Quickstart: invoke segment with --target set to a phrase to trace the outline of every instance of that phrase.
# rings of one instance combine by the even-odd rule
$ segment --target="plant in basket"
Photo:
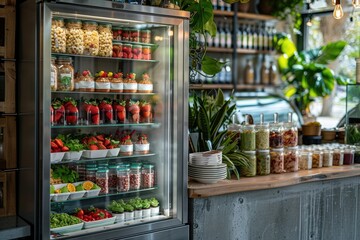
[[[152,121],[152,115],[151,111],[152,109],[150,103],[149,103],[144,100],[143,99],[140,103],[140,122],[147,123],[153,122]]]
[[[139,101],[131,101],[131,100],[127,103],[128,119],[130,123],[139,123],[140,119],[140,112]]]
[[[100,119],[99,108],[97,103],[96,100],[92,99],[88,100],[85,100],[84,104],[85,116],[85,120],[87,125],[99,125],[100,123]]]
[[[135,144],[135,152],[139,154],[148,154],[150,150],[150,143],[148,141],[148,136],[146,134],[140,133],[139,133],[137,137],[137,140]]]
[[[79,112],[78,110],[76,101],[72,98],[70,97],[66,97],[65,99],[64,97],[63,105],[65,109],[65,117],[66,125],[77,125],[78,123]]]
[[[54,115],[53,124],[56,125],[64,125],[65,123],[65,108],[64,108],[62,100],[58,98],[54,98],[56,99],[53,99],[51,104],[53,109],[54,109]]]
[[[114,100],[112,106],[113,106],[114,118],[116,123],[124,123],[126,118],[126,110],[125,105],[126,107],[126,102],[122,100]]]
[[[113,123],[113,113],[112,102],[109,98],[105,98],[101,101],[100,101],[99,105],[98,105],[100,113],[100,120],[102,124],[109,124]]]

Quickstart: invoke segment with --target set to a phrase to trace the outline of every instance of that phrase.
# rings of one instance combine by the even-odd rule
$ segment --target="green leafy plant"
[[[143,201],[142,199],[142,208],[145,209],[149,209],[151,205],[149,200],[148,199],[144,199]]]
[[[79,178],[79,174],[75,171],[68,168],[67,166],[63,165],[54,165],[52,168],[53,172],[52,173],[52,177],[56,179],[62,179],[60,180],[64,183],[72,183],[77,182]]]
[[[56,138],[58,138],[62,140],[64,144],[64,145],[68,147],[70,151],[80,151],[84,150],[84,146],[80,141],[80,140],[74,137],[70,134],[66,135],[59,134]]]
[[[334,88],[336,83],[340,85],[344,85],[350,81],[349,79],[335,75],[331,69],[327,65],[338,57],[346,45],[346,41],[339,41],[330,43],[322,47],[314,49],[298,52],[296,46],[288,36],[284,34],[277,34],[275,42],[276,51],[281,54],[278,60],[279,69],[286,84],[284,91],[285,96],[291,100],[293,100],[295,104],[304,115],[309,114],[309,109],[310,103],[318,97],[324,97],[330,95]]]
[[[124,205],[123,206],[123,207],[126,212],[130,212],[134,211],[134,207],[129,203],[128,203]]]
[[[303,0],[276,0],[278,1],[273,1],[273,15],[277,17],[282,20],[286,20],[290,15],[293,26],[293,27],[299,34],[298,30],[300,29],[302,21],[300,10],[304,2]]]
[[[149,200],[151,207],[158,207],[159,205],[159,201],[155,198],[150,198]]]
[[[123,213],[124,211],[123,204],[116,201],[112,201],[110,205],[106,208],[110,211],[114,213]]]
[[[347,126],[346,127],[346,143],[349,144],[360,144],[360,124],[351,124]]]

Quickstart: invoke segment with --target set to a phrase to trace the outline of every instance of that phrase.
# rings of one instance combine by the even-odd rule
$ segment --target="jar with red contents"
[[[140,30],[136,29],[132,29],[131,31],[130,29],[130,41],[135,42],[140,42]]]
[[[101,188],[100,193],[101,194],[108,194],[109,192],[109,184],[108,186],[109,178],[109,172],[108,168],[102,167],[100,169],[99,167],[96,173],[96,184]]]
[[[85,177],[85,179],[88,181],[92,181],[90,182],[96,183],[96,174],[97,170],[96,163],[94,166],[92,165],[89,166],[89,165],[86,166]]]
[[[149,46],[142,46],[142,59],[145,60],[151,60],[151,47]]]
[[[150,43],[151,41],[151,30],[141,30],[140,33],[140,42],[145,43]]]
[[[113,52],[112,57],[121,58],[123,58],[123,44],[121,43],[113,43]]]
[[[286,147],[296,147],[298,144],[298,131],[296,126],[294,122],[286,122],[285,124],[284,122],[283,140],[283,145]]]
[[[117,191],[120,192],[128,192],[130,189],[130,170],[129,168],[125,166],[122,166],[117,169]]]
[[[142,46],[140,45],[133,45],[132,48],[132,58],[135,59],[141,60],[142,58]]]
[[[124,28],[123,27],[121,34],[121,40],[124,41],[130,41],[131,35],[130,29]]]
[[[113,35],[113,39],[116,40],[122,40],[122,28],[118,27],[113,27],[112,29]]]
[[[109,191],[114,192],[116,192],[118,187],[117,184],[118,184],[117,175],[118,165],[109,165],[109,174],[108,183]]]
[[[144,164],[142,169],[141,176],[142,184],[142,188],[153,188],[155,184],[155,174],[154,165],[148,164]]]
[[[139,190],[141,186],[141,164],[132,164],[130,168],[130,190]]]
[[[122,49],[123,54],[123,58],[131,59],[132,57],[132,45],[130,44],[123,44]]]

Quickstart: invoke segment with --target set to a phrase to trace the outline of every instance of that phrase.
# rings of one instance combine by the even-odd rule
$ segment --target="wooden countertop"
[[[274,188],[287,186],[310,182],[335,179],[356,176],[360,176],[360,164],[354,164],[356,165],[338,166],[328,167],[312,169],[313,170],[302,170],[294,173],[272,174],[264,176],[248,177],[242,177],[239,181],[235,178],[231,180],[222,180],[214,184],[203,184],[190,179],[188,183],[188,190],[189,198],[203,198],[220,195],[239,192],[258,190]]]

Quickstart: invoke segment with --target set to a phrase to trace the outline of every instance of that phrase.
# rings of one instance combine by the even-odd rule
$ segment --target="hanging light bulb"
[[[336,4],[336,0],[332,0],[332,5],[335,6]]]
[[[360,8],[360,0],[353,0],[352,3],[355,9],[356,8]]]
[[[343,16],[344,15],[343,10],[340,3],[340,0],[336,0],[336,4],[334,10],[333,15],[335,19],[341,19]]]
[[[310,27],[313,25],[312,21],[312,17],[311,14],[306,23],[306,24],[309,28]]]

